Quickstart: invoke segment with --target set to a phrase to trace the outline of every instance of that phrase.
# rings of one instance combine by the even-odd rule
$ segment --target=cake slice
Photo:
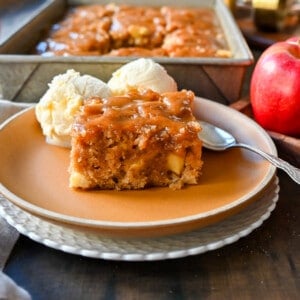
[[[128,189],[140,189],[158,186],[168,186],[172,189],[180,189],[186,184],[198,184],[202,164],[201,155],[202,145],[197,135],[201,128],[192,113],[192,107],[194,99],[193,92],[185,90],[160,94],[148,89],[132,89],[123,96],[117,96],[105,98],[94,97],[86,100],[73,125],[72,134],[72,145],[69,171],[70,175],[70,187],[75,188],[90,189],[94,188],[119,190]]]

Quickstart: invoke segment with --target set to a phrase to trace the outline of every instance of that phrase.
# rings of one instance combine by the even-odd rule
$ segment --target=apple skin
[[[251,77],[250,88],[250,99],[255,120],[266,130],[273,131],[287,135],[300,137],[300,38],[294,37],[284,41],[275,43],[264,51],[258,60]]]

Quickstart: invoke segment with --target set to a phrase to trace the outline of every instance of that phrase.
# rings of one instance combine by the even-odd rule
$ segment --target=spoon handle
[[[235,147],[241,147],[247,149],[256,153],[260,155],[266,159],[278,168],[279,168],[285,171],[296,183],[300,184],[300,169],[297,168],[293,166],[287,162],[273,155],[267,153],[261,150],[251,146],[247,144],[238,143],[238,144],[232,146]]]

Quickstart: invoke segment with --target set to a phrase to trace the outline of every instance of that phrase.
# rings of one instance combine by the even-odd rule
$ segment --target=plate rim
[[[6,199],[0,196],[0,215],[13,227],[20,233],[39,243],[51,248],[72,254],[87,257],[107,260],[124,261],[156,261],[170,259],[176,259],[199,254],[218,249],[227,245],[231,244],[248,235],[263,224],[269,218],[279,199],[279,180],[276,176],[272,182],[272,190],[262,195],[258,202],[251,204],[257,207],[255,209],[261,211],[261,215],[257,216],[257,212],[253,212],[253,206],[240,213],[217,224],[212,224],[210,228],[201,228],[190,232],[162,237],[146,239],[123,239],[107,237],[93,232],[91,236],[92,240],[88,238],[90,247],[94,247],[94,249],[90,249],[82,247],[81,243],[74,245],[66,240],[66,235],[73,240],[71,235],[87,237],[84,232],[66,227],[62,224],[54,224],[46,221],[23,210]],[[236,233],[228,232],[228,225],[223,224],[233,223],[234,218],[240,218],[244,222],[249,222],[248,227],[243,224],[238,224],[239,228],[235,228]],[[163,244],[165,248],[171,243],[179,248],[174,250],[150,252],[150,248],[155,247],[156,243]],[[35,222],[45,227],[49,231],[52,227],[56,233],[45,237],[41,235],[41,226],[36,225],[34,230],[30,225]],[[215,240],[208,242],[207,239],[201,242],[201,234],[205,233],[212,236]],[[193,247],[187,245],[185,242],[188,238],[197,239],[193,243]],[[220,233],[220,226],[227,233],[220,238],[216,232]],[[112,248],[116,243],[119,253],[113,252]],[[137,249],[135,253],[126,248],[133,246]],[[256,218],[249,221],[250,212],[252,213],[251,218],[256,213]],[[143,247],[139,246],[142,241]],[[270,203],[265,204],[266,200]],[[58,230],[61,234],[57,235]],[[95,237],[99,240],[94,241]],[[127,252],[124,253],[124,247]],[[138,253],[139,251],[144,253]]]
[[[195,222],[201,219],[213,217],[235,208],[248,202],[254,198],[258,198],[261,193],[269,186],[276,173],[276,168],[270,164],[268,171],[261,183],[254,189],[250,192],[227,204],[209,211],[177,218],[152,221],[138,221],[134,222],[118,221],[111,221],[87,219],[78,217],[71,216],[49,210],[33,204],[18,196],[8,189],[0,182],[0,194],[1,194],[14,204],[29,212],[47,219],[86,227],[108,229],[148,229],[165,226],[175,226]],[[220,103],[201,97],[195,97],[196,101],[194,102],[203,101],[208,105],[221,106],[223,110],[227,110],[241,118],[246,122],[250,123],[263,137],[266,142],[271,149],[273,155],[277,155],[277,151],[274,143],[271,138],[264,129],[253,120],[240,112]],[[0,125],[0,132],[10,123],[20,116],[31,110],[34,110],[35,106],[34,105],[11,116]]]

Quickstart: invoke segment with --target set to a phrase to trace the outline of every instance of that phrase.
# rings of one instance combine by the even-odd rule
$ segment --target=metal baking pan
[[[113,1],[101,1],[73,0],[69,1],[57,0],[45,1],[45,5],[41,6],[33,13],[34,17],[22,27],[21,31],[17,31],[15,35],[7,40],[4,48],[0,49],[0,86],[0,98],[16,101],[27,102],[38,101],[48,87],[48,84],[54,76],[71,68],[84,74],[89,74],[97,77],[107,82],[111,76],[112,72],[124,64],[134,59],[133,57],[82,56],[56,57],[46,57],[28,54],[28,50],[41,36],[42,30],[49,25],[49,20],[58,21],[62,14],[68,7],[73,5],[98,3],[105,4]],[[233,102],[239,98],[245,74],[246,68],[253,63],[253,56],[238,27],[230,12],[222,0],[186,0],[183,4],[178,2],[177,6],[198,7],[210,7],[214,9],[221,23],[231,50],[233,54],[232,58],[154,58],[157,62],[163,65],[171,76],[176,80],[180,89],[184,88],[193,90],[196,95],[226,104]],[[176,6],[173,0],[163,0],[121,1],[115,0],[114,3],[155,6],[169,5]],[[20,53],[20,49],[24,49],[24,53]],[[40,28],[38,32],[33,28]]]
[[[67,6],[65,0],[29,0],[25,1],[13,0],[7,0],[5,2],[0,0],[0,17],[1,21],[0,40],[0,53],[6,54],[4,53],[24,54],[34,47],[34,46],[39,40],[45,29],[55,22],[57,19],[62,17]]]

